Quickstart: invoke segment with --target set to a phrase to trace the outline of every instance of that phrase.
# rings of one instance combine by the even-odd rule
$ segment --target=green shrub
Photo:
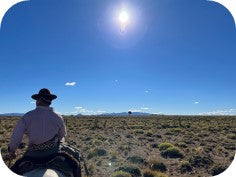
[[[93,144],[97,146],[101,145],[103,142],[101,140],[95,139],[92,141],[92,145]]]
[[[212,175],[213,176],[214,176],[218,175],[223,172],[227,169],[227,166],[215,166],[210,170]]]
[[[154,143],[150,145],[152,148],[158,148],[158,144]]]
[[[175,158],[182,158],[183,156],[183,154],[178,147],[172,146],[174,147],[170,147],[163,151],[161,153],[162,156],[168,158],[166,157]]]
[[[136,134],[144,134],[144,130],[140,129],[136,130],[133,132]]]
[[[177,128],[173,129],[173,132],[179,133],[183,130],[180,128]]]
[[[154,142],[156,140],[153,138],[147,138],[147,141],[150,142]]]
[[[102,164],[102,160],[99,160],[96,164],[97,166],[101,166]]]
[[[157,138],[162,138],[162,136],[158,134],[153,135]]]
[[[127,158],[128,161],[132,163],[141,164],[145,163],[145,159],[139,156],[135,155],[133,156],[131,156]]]
[[[167,130],[165,134],[166,135],[174,135],[176,133],[171,130]]]
[[[123,171],[131,174],[132,177],[140,177],[141,176],[141,172],[139,168],[134,166],[121,166],[123,167],[119,167],[116,171]]]
[[[89,141],[93,138],[91,137],[86,137],[82,139],[85,141]]]
[[[236,134],[230,134],[226,137],[230,139],[236,140]]]
[[[172,144],[167,142],[164,142],[159,145],[159,149],[162,151],[163,150],[165,150],[170,147],[174,147],[173,146]]]
[[[111,176],[112,177],[132,177],[129,173],[122,171],[118,171],[114,172]]]
[[[133,136],[129,134],[125,136],[127,137],[125,138],[133,138]]]
[[[106,141],[108,139],[105,135],[100,133],[100,134],[97,135],[97,139],[102,141]]]
[[[112,152],[110,153],[111,157],[111,161],[114,161],[112,162],[116,161],[117,157],[118,154],[116,152]]]
[[[213,159],[212,161],[211,157],[205,156],[195,155],[191,157],[189,161],[191,165],[191,166],[196,167],[208,167],[213,164]]]
[[[149,131],[146,132],[146,136],[150,137],[153,136],[153,132],[149,130]]]
[[[187,148],[187,144],[184,142],[181,142],[177,143],[177,145],[178,147]]]
[[[99,148],[94,148],[96,149],[91,149],[89,152],[88,157],[89,159],[96,156],[103,156],[107,155],[107,153],[105,149]]]
[[[121,151],[131,151],[131,147],[129,146],[120,146],[117,148]]]
[[[143,171],[143,177],[168,177],[166,174],[159,172],[154,171],[147,169]]]
[[[88,170],[90,174],[94,174],[95,170],[95,165],[93,163],[89,166]]]
[[[235,143],[224,143],[224,148],[230,150],[236,150],[236,148]]]
[[[166,129],[164,128],[169,128],[171,126],[166,123],[165,123],[161,125],[161,128]]]
[[[150,160],[148,161],[149,167],[151,170],[155,170],[163,172],[167,170],[165,164],[164,163],[159,161],[160,160]]]
[[[187,161],[183,161],[180,166],[181,173],[189,172],[192,171],[192,168],[189,162]]]

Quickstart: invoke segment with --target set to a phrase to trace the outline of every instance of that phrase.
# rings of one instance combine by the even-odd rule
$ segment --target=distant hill
[[[3,113],[5,114],[0,114],[0,116],[20,116],[20,117],[24,115],[24,113]]]
[[[123,112],[119,113],[109,113],[101,114],[98,116],[129,116],[128,112]],[[142,112],[132,112],[131,116],[146,116],[151,115],[153,114]]]
[[[96,115],[97,116],[128,116],[130,115],[126,112],[121,112],[119,113],[108,113]],[[16,116],[20,117],[24,115],[24,113],[3,113],[5,114],[0,114],[0,117],[7,116]],[[142,112],[132,112],[131,116],[146,116],[153,115],[153,114]],[[75,116],[83,116],[83,114],[78,114]]]
[[[83,116],[83,114],[78,114],[75,116]]]

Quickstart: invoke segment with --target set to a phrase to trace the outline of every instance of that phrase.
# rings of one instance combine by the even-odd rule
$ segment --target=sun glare
[[[118,18],[120,25],[120,31],[123,35],[124,33],[125,32],[126,32],[129,21],[129,13],[128,15],[127,11],[124,10],[120,12],[118,17],[119,19]]]
[[[120,11],[119,18],[120,22],[123,23],[127,23],[129,18],[129,16],[127,12],[126,11],[122,11],[121,13]]]

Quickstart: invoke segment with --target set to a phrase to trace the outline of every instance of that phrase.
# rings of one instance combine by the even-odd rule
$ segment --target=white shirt
[[[59,141],[64,137],[66,136],[66,129],[64,121],[61,115],[58,114],[54,112],[53,108],[50,107],[38,106],[37,105],[36,109],[26,113],[18,122],[16,126],[13,131],[9,144],[10,152],[14,152],[17,148],[21,142],[24,134],[28,134],[29,144],[41,144],[52,139],[56,135],[58,135],[58,139]]]

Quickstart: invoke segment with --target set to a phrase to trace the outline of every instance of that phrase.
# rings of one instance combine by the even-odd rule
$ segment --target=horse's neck
[[[67,177],[64,174],[56,170],[50,169],[35,169],[35,170],[28,172],[24,174],[23,175],[23,176],[30,177]]]

